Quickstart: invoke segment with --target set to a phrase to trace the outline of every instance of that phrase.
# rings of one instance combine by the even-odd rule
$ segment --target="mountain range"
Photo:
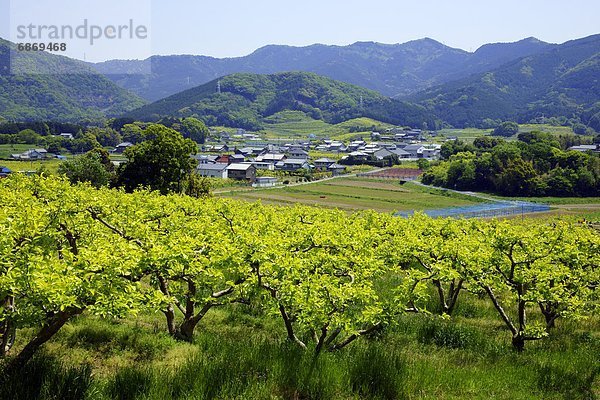
[[[110,116],[116,116],[143,105],[147,102],[129,91],[118,86],[110,80],[90,68],[86,63],[65,57],[44,52],[20,52],[16,53],[15,45],[0,38],[0,117],[8,120],[23,121],[38,120],[36,121],[53,120],[67,122],[98,121]]]
[[[513,43],[486,44],[473,53],[449,47],[427,38],[400,44],[384,44],[372,42],[358,42],[348,46],[331,46],[318,44],[302,47],[271,45],[259,49],[247,56],[232,58],[219,58],[186,55],[154,56],[147,60],[115,60],[89,65],[119,85],[150,101],[154,101],[213,80],[225,75],[242,72],[265,74],[293,71],[313,72],[317,74],[377,91],[387,96],[398,97],[406,96],[439,84],[466,77],[472,74],[493,69],[518,58],[541,53],[556,46],[533,38],[529,38]],[[151,73],[140,73],[149,63],[151,67]]]
[[[512,43],[487,44],[472,53],[448,47],[429,38],[393,45],[368,42],[360,42],[347,46],[314,45],[305,47],[266,46],[245,57],[222,59],[200,56],[156,56],[144,61],[113,61],[91,64],[43,52],[24,53],[12,61],[21,69],[21,74],[10,74],[12,43],[0,39],[0,118],[17,121],[46,120],[83,122],[124,115],[153,121],[161,117],[195,115],[212,124],[236,126],[257,129],[267,117],[283,110],[301,110],[314,118],[332,122],[363,116],[386,122],[420,127],[424,121],[430,126],[480,127],[508,120],[523,122],[545,117],[561,117],[586,124],[600,132],[600,34],[559,44],[550,44],[531,38]],[[150,74],[139,73],[148,62],[153,66]],[[220,81],[221,93],[216,93]]]

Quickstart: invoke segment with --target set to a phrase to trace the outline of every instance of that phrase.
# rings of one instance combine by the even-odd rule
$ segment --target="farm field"
[[[239,191],[217,194],[220,196],[250,201],[260,201],[266,204],[278,204],[287,205],[295,203],[354,211],[372,209],[379,212],[390,213],[396,211],[428,209],[470,205],[476,204],[477,200],[446,191],[424,188],[409,183],[402,185],[394,180],[383,180],[368,178],[349,177],[329,180],[324,182],[314,183],[284,188],[255,190],[249,191]]]
[[[348,141],[360,136],[370,135],[370,131],[373,126],[384,127],[392,127],[392,125],[387,124],[368,118],[361,118],[353,119],[337,124],[330,124],[324,121],[314,119],[302,112],[298,111],[285,111],[276,114],[266,119],[267,125],[265,129],[259,133],[271,139],[307,139],[311,133],[319,137],[330,137],[331,139]],[[356,129],[357,127],[364,132],[350,132],[351,129]]]
[[[19,154],[31,149],[38,148],[39,146],[32,145],[28,144],[0,144],[0,159],[5,159],[10,158],[12,154]]]
[[[4,160],[0,160],[0,165],[8,168],[15,172],[22,172],[37,171],[41,168],[45,170],[50,173],[57,173],[58,167],[62,161],[55,159],[43,161],[20,161]]]

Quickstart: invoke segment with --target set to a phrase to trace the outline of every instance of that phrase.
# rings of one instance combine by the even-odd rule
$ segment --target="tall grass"
[[[466,295],[460,303],[452,320],[415,315],[404,316],[378,337],[361,339],[342,351],[322,354],[315,359],[312,351],[303,351],[284,340],[284,330],[279,322],[263,315],[260,310],[238,306],[216,310],[199,326],[193,345],[178,343],[157,329],[154,324],[160,316],[142,316],[139,321],[109,321],[83,316],[67,327],[48,348],[48,353],[39,355],[17,376],[5,379],[0,387],[0,399],[84,399],[88,400],[129,399],[448,399],[466,398],[525,399],[597,399],[600,391],[600,332],[598,322],[570,323],[560,321],[556,332],[544,342],[531,343],[522,355],[510,349],[510,336],[487,303],[471,295]],[[110,359],[109,368],[102,363]]]

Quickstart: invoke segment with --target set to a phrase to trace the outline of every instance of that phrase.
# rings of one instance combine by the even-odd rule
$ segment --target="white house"
[[[217,163],[213,164],[199,164],[196,170],[199,175],[206,177],[211,177],[225,179],[228,177],[227,164],[221,163]]]

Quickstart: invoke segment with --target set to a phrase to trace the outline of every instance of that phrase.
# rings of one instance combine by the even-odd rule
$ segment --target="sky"
[[[508,42],[532,36],[548,42],[560,43],[600,32],[600,0],[505,0],[501,1],[469,0],[360,0],[252,0],[226,0],[212,1],[170,0],[0,0],[0,36],[17,42],[17,25],[69,25],[77,28],[85,19],[103,29],[109,26],[128,25],[131,19],[133,27],[146,26],[148,33],[145,38],[123,37],[109,40],[103,37],[90,45],[89,38],[64,40],[69,45],[65,55],[90,61],[100,61],[108,59],[141,59],[154,54],[189,54],[225,57],[243,56],[267,44],[280,44],[302,46],[316,43],[345,45],[360,41],[373,41],[385,43],[400,43],[425,37],[429,37],[452,47],[473,51],[485,43]]]

